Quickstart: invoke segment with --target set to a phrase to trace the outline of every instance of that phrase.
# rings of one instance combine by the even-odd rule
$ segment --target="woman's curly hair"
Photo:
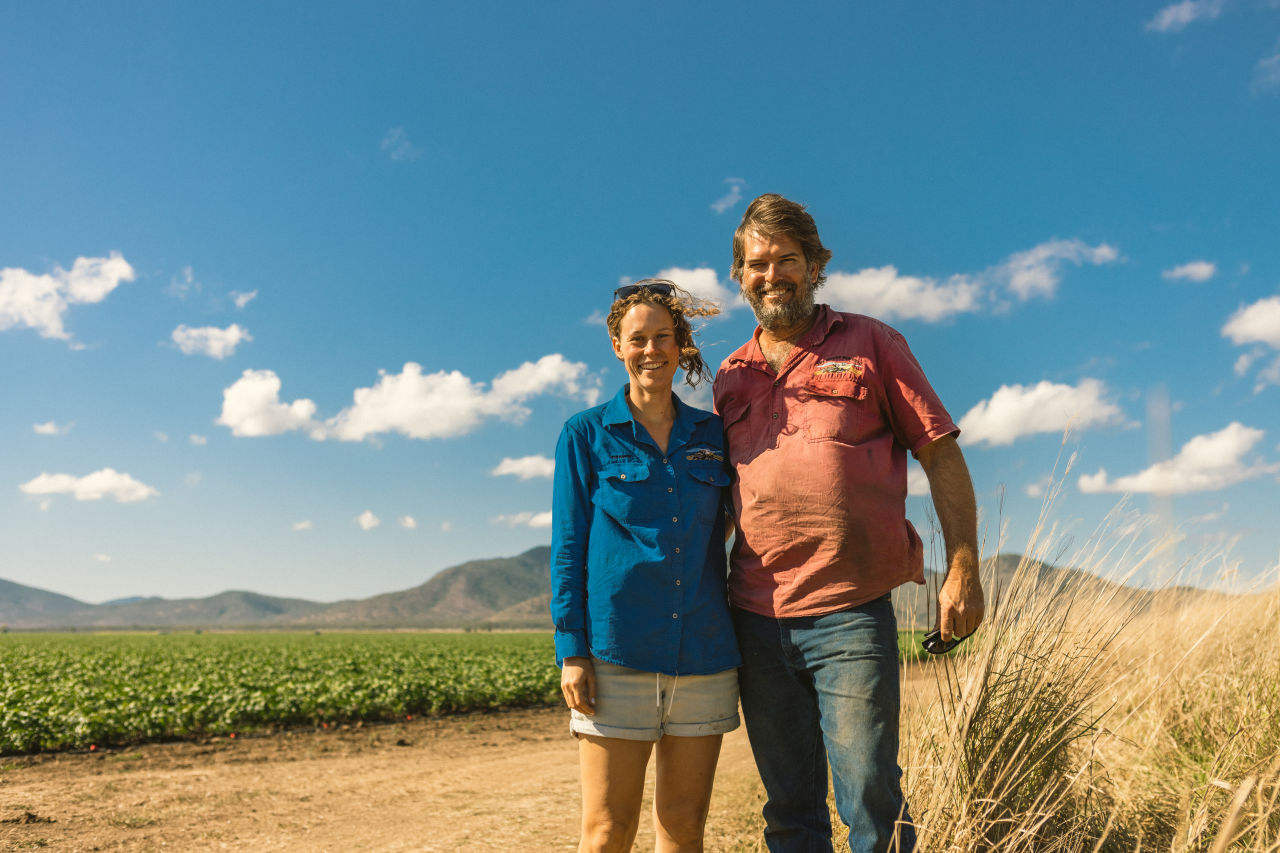
[[[720,313],[720,308],[715,302],[696,297],[667,279],[645,279],[634,283],[640,289],[623,297],[614,300],[606,322],[611,340],[619,340],[622,319],[633,306],[647,304],[664,308],[672,316],[676,341],[680,351],[679,365],[685,372],[685,382],[695,389],[700,381],[712,379],[713,373],[703,360],[699,349],[694,340],[694,331],[690,323],[689,317],[710,317]],[[645,287],[650,284],[667,285],[673,290],[669,296]]]

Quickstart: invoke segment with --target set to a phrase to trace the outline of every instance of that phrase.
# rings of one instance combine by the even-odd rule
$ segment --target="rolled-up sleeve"
[[[555,646],[557,665],[561,665],[566,657],[589,656],[590,652],[586,629],[586,565],[591,513],[590,506],[590,452],[585,438],[576,431],[571,420],[564,428],[557,443],[553,484],[551,578],[552,594],[550,608],[555,630]]]
[[[959,433],[959,428],[954,423],[901,334],[886,329],[889,333],[877,351],[888,419],[899,443],[914,455],[924,446],[945,435]]]

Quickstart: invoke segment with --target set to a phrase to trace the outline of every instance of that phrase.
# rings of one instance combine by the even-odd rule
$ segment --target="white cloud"
[[[499,515],[493,518],[493,522],[511,527],[526,526],[532,528],[546,528],[551,526],[552,520],[552,513],[548,511],[536,513],[526,511],[510,515]]]
[[[172,338],[184,354],[202,354],[220,360],[234,354],[236,348],[241,342],[254,340],[248,331],[237,324],[233,324],[225,329],[210,327],[193,328],[181,324],[172,332]]]
[[[1280,385],[1280,357],[1277,357],[1259,372],[1254,389],[1255,393],[1260,393],[1266,386],[1270,385],[1275,386]]]
[[[205,446],[208,442],[208,438],[205,436],[196,434],[189,435],[189,443],[196,446]]]
[[[112,556],[102,553],[94,553],[94,559],[99,562],[106,563],[110,563],[112,560]]]
[[[321,436],[348,441],[359,441],[381,433],[398,432],[411,438],[424,439],[452,437],[472,431],[486,418],[501,418],[519,423],[531,413],[523,402],[542,393],[555,392],[582,399],[589,405],[594,405],[599,395],[599,379],[587,375],[587,365],[569,361],[559,354],[551,354],[496,376],[488,389],[457,371],[424,374],[420,365],[407,362],[399,375],[380,371],[381,378],[376,386],[355,390],[354,404],[326,422]]]
[[[317,408],[311,400],[305,399],[283,404],[278,400],[282,382],[274,372],[267,370],[245,370],[240,379],[224,390],[222,412],[216,423],[230,427],[234,436],[243,437],[268,436],[299,429],[316,430],[319,425],[312,419]]]
[[[838,309],[866,314],[888,322],[905,318],[937,323],[963,313],[977,312],[1000,301],[1000,291],[1008,289],[1023,302],[1034,297],[1052,298],[1060,281],[1065,263],[1100,265],[1120,260],[1119,251],[1107,244],[1091,246],[1077,239],[1051,241],[1012,255],[997,266],[975,273],[955,274],[945,278],[903,275],[895,265],[867,268],[854,272],[830,271],[820,298]],[[733,281],[722,283],[714,269],[670,267],[659,271],[658,277],[670,279],[699,297],[717,302],[725,314],[746,305]],[[589,324],[603,324],[606,315],[597,311],[583,321]]]
[[[1280,351],[1280,296],[1273,296],[1239,308],[1224,325],[1221,333],[1238,345],[1257,344],[1268,346]],[[1257,376],[1254,390],[1257,394],[1269,385],[1280,385],[1280,355],[1262,368]],[[1234,367],[1236,375],[1244,376],[1252,365],[1265,355],[1266,350],[1255,346],[1252,352],[1246,353],[1237,358]]]
[[[1233,371],[1236,376],[1244,376],[1248,371],[1254,362],[1260,358],[1266,350],[1256,349],[1254,351],[1242,354],[1238,357],[1233,367]]]
[[[1145,26],[1145,30],[1165,33],[1180,31],[1195,21],[1215,19],[1220,15],[1224,5],[1224,0],[1185,0],[1162,8]]]
[[[1052,475],[1046,475],[1037,480],[1027,485],[1024,490],[1025,493],[1028,497],[1037,499],[1043,498],[1047,490],[1053,481]]]
[[[380,144],[380,150],[395,162],[412,162],[421,156],[421,150],[412,143],[406,130],[402,127],[394,127],[387,132]]]
[[[398,521],[403,528],[412,530],[417,529],[418,525],[417,521],[412,516],[404,515],[399,518]]]
[[[963,440],[968,444],[986,443],[993,446],[1007,445],[1024,436],[1040,433],[1060,433],[1067,429],[1086,429],[1091,427],[1126,423],[1119,407],[1105,399],[1106,389],[1101,380],[1083,379],[1076,387],[1043,381],[1034,386],[1001,386],[989,400],[981,401],[959,420]]]
[[[1273,296],[1240,308],[1229,319],[1222,329],[1222,334],[1238,345],[1253,343],[1264,343],[1275,349],[1280,350],[1280,296]]]
[[[674,390],[681,401],[692,407],[710,411],[714,407],[712,387],[712,382],[703,382],[694,389],[681,380],[676,386]]]
[[[918,464],[910,464],[908,470],[908,496],[927,496],[931,494],[930,482],[926,473]]]
[[[33,329],[42,337],[68,340],[72,336],[64,330],[63,315],[71,304],[91,304],[101,302],[122,282],[135,280],[135,272],[118,252],[112,252],[108,258],[78,258],[69,272],[57,266],[51,274],[38,275],[19,268],[0,268],[0,332],[18,325]]]
[[[164,432],[158,430],[153,432],[153,437],[158,441],[166,444],[169,440],[169,436]]]
[[[189,294],[201,292],[201,285],[195,279],[192,267],[188,266],[182,269],[179,274],[172,276],[166,293],[176,298],[185,300]]]
[[[77,477],[67,474],[52,474],[43,473],[19,487],[22,492],[31,495],[48,495],[71,494],[79,501],[97,500],[109,497],[121,503],[138,502],[159,494],[157,490],[136,480],[129,475],[110,468],[105,468],[83,477]]]
[[[1259,461],[1246,462],[1244,458],[1264,436],[1263,431],[1234,422],[1218,432],[1193,438],[1173,458],[1156,464],[1136,474],[1111,479],[1103,468],[1093,475],[1083,475],[1078,482],[1081,491],[1087,493],[1115,492],[1171,495],[1220,490],[1252,478],[1280,471],[1280,464],[1265,464]]]
[[[1280,89],[1280,53],[1259,60],[1255,67],[1253,85],[1255,91],[1268,91]]]
[[[248,292],[232,291],[230,295],[237,309],[243,310],[250,301],[256,298],[258,294],[258,290],[254,290]]]
[[[70,431],[72,424],[59,425],[53,421],[33,425],[34,432],[41,435],[60,435],[65,434]]]
[[[1000,264],[980,272],[955,274],[945,278],[903,275],[894,264],[852,272],[829,271],[826,287],[827,301],[839,309],[867,314],[888,322],[903,319],[913,319],[931,323],[943,321],[960,314],[977,312],[1000,301],[1000,292],[1008,288],[1021,302],[1036,297],[1053,297],[1061,278],[1061,268],[1065,263],[1101,265],[1119,260],[1119,252],[1109,245],[1090,246],[1079,240],[1054,240],[1012,255]]]
[[[724,196],[712,203],[711,207],[717,214],[722,214],[737,204],[742,198],[742,191],[745,186],[745,180],[740,178],[727,178],[723,183],[728,184],[729,188]]]
[[[291,527],[291,531],[304,531],[312,529],[313,525],[312,520],[303,520],[293,524]]]
[[[192,471],[185,475],[183,482],[188,487],[193,488],[199,485],[202,481],[202,474],[197,471]]]
[[[1176,280],[1180,279],[1198,282],[1208,281],[1216,275],[1217,269],[1214,263],[1202,260],[1197,260],[1163,271],[1162,276],[1167,280]]]
[[[1216,522],[1222,520],[1227,514],[1229,510],[1229,504],[1223,503],[1219,509],[1210,511],[1203,514],[1186,519],[1186,524],[1202,524]]]
[[[715,270],[707,267],[690,268],[670,267],[659,271],[657,277],[673,281],[696,297],[714,302],[720,307],[722,313],[726,314],[739,307],[745,307],[745,302],[740,299],[738,289],[730,283],[721,283]]]
[[[380,519],[371,511],[367,509],[353,520],[363,529],[367,531],[378,527],[381,523]]]
[[[998,271],[1008,281],[1008,286],[1023,302],[1033,297],[1053,297],[1061,277],[1061,268],[1064,263],[1101,265],[1119,260],[1119,253],[1114,247],[1104,244],[1092,247],[1077,239],[1045,242],[1029,250],[1013,254]]]
[[[900,275],[896,267],[890,265],[878,268],[868,268],[855,273],[830,272],[825,287],[830,303],[838,309],[866,314],[886,322],[904,318],[936,322],[958,314],[979,310],[984,285],[979,280],[963,275],[952,276],[945,281]]]
[[[441,532],[447,533],[452,531],[453,526],[452,521],[446,520],[440,523],[440,528]]]
[[[535,478],[549,478],[553,476],[554,470],[554,460],[541,455],[532,455],[518,458],[505,458],[490,472],[492,476],[515,476],[522,480],[527,480]]]

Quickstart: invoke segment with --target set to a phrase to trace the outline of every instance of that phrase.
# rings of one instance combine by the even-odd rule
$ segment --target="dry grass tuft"
[[[905,783],[923,850],[1109,853],[1113,851],[1236,851],[1280,853],[1280,589],[1241,597],[1179,589],[1138,593],[1122,583],[1164,557],[1161,548],[1137,549],[1133,533],[1115,537],[1099,532],[1089,549],[1068,559],[1084,573],[1059,572],[1043,567],[1043,547],[1034,539],[1009,588],[1003,590],[966,656],[928,662],[936,677],[937,700],[911,710],[903,721]]]

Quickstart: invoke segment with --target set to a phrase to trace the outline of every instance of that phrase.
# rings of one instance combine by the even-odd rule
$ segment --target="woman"
[[[667,280],[648,279],[616,290],[607,323],[615,354],[623,362],[629,381],[610,402],[574,415],[565,425],[557,446],[554,486],[551,608],[564,697],[571,711],[571,730],[578,739],[583,792],[581,851],[630,850],[638,827],[646,765],[656,742],[655,827],[658,851],[700,851],[722,734],[739,726],[736,667],[740,663],[726,601],[724,487],[729,483],[720,417],[682,403],[671,390],[676,370],[683,367],[691,387],[710,375],[694,342],[688,317],[718,314],[716,307],[696,300]]]

